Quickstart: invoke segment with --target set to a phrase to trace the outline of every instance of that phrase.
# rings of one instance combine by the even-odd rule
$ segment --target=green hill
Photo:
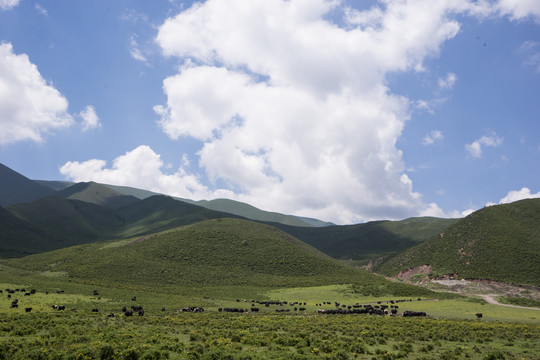
[[[106,186],[92,182],[86,183],[82,182],[73,185],[58,192],[56,196],[62,197],[68,199],[75,199],[108,207],[117,208],[133,204],[139,201],[139,199],[130,195],[124,195]]]
[[[33,250],[45,251],[104,239],[117,231],[125,225],[125,221],[114,210],[83,201],[64,199],[53,196],[39,199],[31,203],[18,204],[8,208],[9,212],[16,217],[38,231],[42,236],[39,246]],[[14,239],[3,232],[0,236],[0,245],[2,249],[6,243]],[[27,245],[28,238],[19,239],[18,247],[21,251],[28,252]]]
[[[122,238],[156,232],[209,219],[231,217],[232,215],[214,211],[179,201],[163,195],[158,195],[142,200],[138,200],[120,208],[108,207],[85,201],[55,197],[45,197],[30,203],[17,204],[2,210],[0,214],[0,223],[5,231],[0,232],[0,257],[10,257],[53,250],[74,245],[116,238]],[[96,184],[77,184],[68,189],[76,195],[90,195],[92,200],[101,199],[92,191],[84,191],[90,189],[102,189]],[[125,199],[123,195],[119,198],[102,196],[103,202],[108,204]],[[70,195],[66,191],[63,195]]]
[[[365,260],[372,259],[385,255],[396,254],[401,251],[418,244],[434,235],[438,234],[456,222],[458,219],[444,219],[429,217],[422,217],[418,218],[411,218],[400,221],[377,221],[354,225],[334,226],[314,228],[283,226],[278,224],[274,225],[325,253],[337,259]]]
[[[125,220],[127,225],[122,232],[118,233],[119,236],[125,237],[156,232],[205,220],[229,217],[234,217],[234,215],[211,210],[205,208],[180,201],[164,195],[156,195],[119,209],[118,210],[119,215]]]
[[[14,215],[5,209],[0,207],[0,229],[3,229],[0,233],[0,258],[19,257],[35,253],[42,251],[43,246],[46,242],[46,235],[42,233],[39,229]]]
[[[4,206],[4,207],[15,204],[33,201],[42,197],[49,196],[55,193],[56,191],[44,186],[38,184],[9,168],[2,164],[0,164],[0,206]]]
[[[212,200],[205,200],[197,201],[183,200],[212,210],[225,212],[253,220],[257,221],[272,222],[295,226],[312,226],[311,224],[294,216],[273,212],[264,211],[248,204],[228,199],[216,199]]]
[[[375,271],[388,275],[395,275],[403,270],[422,265],[431,265],[432,271],[431,276],[451,275],[458,278],[487,279],[540,286],[540,199],[527,199],[508,204],[485,207],[460,220],[445,231],[443,235],[438,235],[376,266]]]
[[[376,287],[389,294],[398,291],[416,294],[425,290],[388,281],[372,274],[340,265],[333,259],[274,227],[245,220],[231,218],[210,220],[135,239],[88,244],[41,254],[3,261],[7,265],[33,271],[61,272],[67,274],[71,280],[113,286],[181,287],[236,286],[277,287],[290,287],[347,283]]]

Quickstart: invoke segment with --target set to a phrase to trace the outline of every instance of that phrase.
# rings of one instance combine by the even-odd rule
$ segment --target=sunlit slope
[[[62,197],[67,199],[71,199],[83,201],[112,208],[118,208],[139,202],[139,199],[133,196],[123,194],[103,185],[92,182],[80,182],[58,192],[56,196]]]
[[[337,259],[350,259],[359,260],[372,259],[383,255],[394,254],[411,247],[443,231],[458,220],[456,219],[444,219],[431,217],[408,218],[401,221],[376,221],[360,224],[314,228],[283,226],[276,223],[276,226],[325,253]]]
[[[152,236],[115,242],[96,243],[5,261],[6,265],[37,271],[66,272],[70,279],[112,285],[186,287],[227,286],[289,287],[349,283],[377,286],[389,293],[396,289],[416,293],[416,288],[390,282],[373,274],[343,266],[331,258],[274,227],[240,219],[219,219],[205,221],[171,230]]]
[[[449,274],[456,274],[461,278],[478,278],[525,284],[540,285],[540,199],[529,199],[507,204],[486,207],[468,216],[446,230],[442,236],[438,235],[419,245],[415,246],[377,266],[375,270],[381,273],[394,276],[402,270],[425,264],[432,266],[434,276]]]

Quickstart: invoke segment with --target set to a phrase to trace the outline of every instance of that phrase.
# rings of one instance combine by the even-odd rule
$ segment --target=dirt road
[[[490,295],[482,295],[481,297],[489,303],[491,304],[509,307],[525,309],[540,310],[540,308],[532,307],[528,307],[520,306],[516,305],[504,304],[498,302]]]

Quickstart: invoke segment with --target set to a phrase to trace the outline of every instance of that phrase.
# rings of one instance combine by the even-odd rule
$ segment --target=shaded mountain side
[[[429,217],[422,217],[418,218],[411,218],[400,221],[375,221],[362,224],[313,228],[284,226],[279,224],[274,225],[327,254],[337,259],[343,259],[364,260],[401,251],[415,245],[444,230],[457,221],[457,219],[444,219]]]
[[[0,232],[0,257],[9,257],[47,251],[80,244],[116,238],[121,238],[160,231],[209,219],[230,217],[234,215],[214,211],[175,200],[167,196],[159,195],[135,202],[117,209],[79,200],[56,197],[45,197],[31,203],[17,204],[2,210],[3,221],[9,231]]]
[[[431,277],[448,276],[459,278],[487,279],[540,286],[540,199],[527,199],[508,204],[485,207],[460,220],[442,233],[375,266],[374,271],[393,276],[404,270],[423,265],[431,265],[432,270]]]
[[[192,200],[183,198],[173,197],[174,199],[216,211],[228,213],[252,220],[272,223],[273,222],[285,224],[293,226],[316,227],[321,227],[333,225],[332,223],[326,222],[316,219],[295,216],[261,210],[251,205],[233,200],[227,199],[201,200]],[[126,195],[134,196],[140,199],[145,199],[159,194],[150,191],[123,186],[119,186],[103,184],[113,190]]]
[[[94,243],[2,262],[7,265],[34,271],[66,272],[71,280],[114,285],[134,285],[178,287],[236,286],[287,287],[349,283],[375,287],[391,293],[395,290],[415,293],[422,290],[386,280],[370,273],[343,266],[333,259],[274,227],[250,221],[229,218],[210,220],[170,230],[151,236],[126,240]]]
[[[128,225],[120,235],[125,236],[132,236],[160,231],[205,220],[230,217],[236,216],[227,213],[210,210],[199,206],[183,202],[164,195],[156,195],[119,209],[118,210],[119,215],[125,220]]]
[[[17,217],[7,210],[0,207],[0,258],[21,257],[30,254],[42,251],[43,245],[46,241],[46,234],[44,234],[36,227]]]
[[[64,199],[53,196],[39,199],[31,203],[13,205],[7,209],[10,213],[39,230],[44,239],[40,247],[41,252],[78,244],[101,240],[107,238],[125,226],[125,220],[120,217],[116,211],[94,204],[77,200]],[[3,233],[0,238],[2,246],[8,239]],[[21,248],[25,248],[25,244],[20,244]]]
[[[34,201],[42,197],[49,196],[55,193],[56,191],[44,186],[38,184],[6,166],[0,163],[0,206],[4,207],[15,204]]]
[[[62,197],[68,199],[78,200],[114,208],[118,208],[136,203],[140,201],[138,198],[130,195],[124,195],[106,186],[92,182],[85,183],[84,181],[73,185],[58,192],[56,196]]]
[[[68,181],[64,181],[44,180],[31,180],[38,184],[47,187],[56,191],[60,191],[65,189],[75,184],[74,182]]]
[[[274,212],[270,212],[262,210],[248,204],[228,199],[220,199],[195,201],[184,199],[182,200],[184,201],[207,208],[212,210],[226,212],[257,221],[274,222],[294,226],[300,226],[307,227],[313,226],[297,217]]]

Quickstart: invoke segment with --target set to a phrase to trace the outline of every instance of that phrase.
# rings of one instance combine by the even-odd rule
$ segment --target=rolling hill
[[[499,281],[540,286],[540,199],[527,199],[508,204],[485,207],[458,221],[444,232],[377,265],[374,269],[380,273],[393,276],[404,270],[423,265],[431,265],[431,277],[446,276],[457,278],[490,279]]]
[[[4,207],[18,203],[29,202],[36,200],[42,197],[51,195],[55,193],[55,191],[47,187],[38,184],[0,163],[0,206]]]
[[[188,287],[193,288],[231,286],[290,287],[353,283],[363,286],[376,286],[381,292],[390,294],[396,292],[416,294],[425,290],[389,281],[364,271],[357,270],[341,265],[333,259],[274,227],[242,219],[213,219],[173,229],[152,235],[124,240],[95,243],[3,261],[6,265],[31,271],[66,274],[73,281],[114,286],[172,287]]]
[[[125,195],[110,188],[104,185],[98,184],[94,182],[82,183],[77,183],[56,193],[56,196],[68,199],[73,199],[101,205],[106,207],[119,208],[136,203],[139,199],[130,195]]]
[[[429,217],[422,217],[418,218],[411,218],[400,221],[377,221],[353,225],[333,226],[313,228],[285,226],[278,224],[274,225],[323,252],[337,259],[368,260],[397,253],[412,246],[419,244],[433,235],[438,234],[456,222],[458,219],[445,219]]]

